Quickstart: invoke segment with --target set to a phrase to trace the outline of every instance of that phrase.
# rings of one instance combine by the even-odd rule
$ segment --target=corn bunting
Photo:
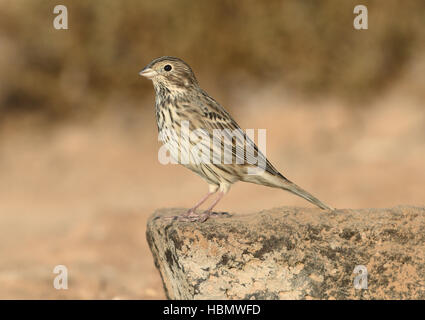
[[[215,206],[229,190],[232,184],[238,181],[249,182],[285,190],[302,197],[322,209],[329,210],[333,209],[283,176],[268,160],[248,136],[225,109],[201,88],[190,66],[180,59],[174,57],[164,56],[154,60],[145,67],[139,74],[152,80],[156,97],[155,101],[156,117],[160,140],[164,143],[169,151],[171,158],[198,174],[209,184],[209,191],[195,206],[179,217],[172,217],[185,221],[204,221],[209,218],[216,215],[212,210]],[[218,190],[218,196],[207,210],[200,214],[196,214],[196,209]],[[198,140],[192,139],[194,134],[182,134],[184,130],[195,132]]]

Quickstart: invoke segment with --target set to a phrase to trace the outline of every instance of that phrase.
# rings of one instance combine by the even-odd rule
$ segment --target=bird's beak
[[[149,79],[152,79],[156,74],[157,76],[157,72],[154,70],[150,68],[146,67],[140,71],[139,74],[140,75],[145,77]]]

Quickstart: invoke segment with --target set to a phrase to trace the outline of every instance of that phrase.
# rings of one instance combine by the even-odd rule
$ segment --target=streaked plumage
[[[172,157],[181,164],[182,159],[190,159],[189,163],[182,163],[186,167],[201,176],[209,185],[209,193],[181,218],[193,221],[198,220],[205,221],[211,214],[213,208],[225,193],[229,191],[231,185],[239,180],[287,190],[309,201],[322,209],[333,210],[306,191],[296,185],[280,174],[258,149],[256,145],[245,134],[227,111],[216,101],[200,88],[192,69],[181,59],[166,56],[154,60],[139,73],[152,80],[155,89],[156,101],[155,105],[157,122],[160,138],[167,146]],[[210,162],[200,161],[199,154],[192,150],[193,143],[188,139],[183,141],[180,139],[182,131],[182,122],[188,124],[190,132],[200,129],[211,138],[212,145],[204,145],[211,150]],[[255,167],[245,153],[238,152],[238,148],[246,148],[248,143],[253,148],[255,157],[264,163],[264,171],[259,170],[257,174],[248,174],[248,169],[254,169]],[[219,163],[213,159],[213,148],[219,148],[222,152],[228,148],[232,149],[233,160],[231,164]],[[205,213],[199,215],[194,212],[207,198],[218,190],[220,193],[218,197]],[[224,138],[218,141],[213,139],[214,129],[224,129]],[[236,137],[231,136],[233,132],[237,132]]]

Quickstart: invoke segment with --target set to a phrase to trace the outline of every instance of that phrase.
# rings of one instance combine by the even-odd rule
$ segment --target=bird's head
[[[145,68],[140,71],[140,75],[152,80],[155,87],[162,86],[170,90],[197,87],[198,83],[192,70],[189,65],[179,58],[165,56],[152,60]]]

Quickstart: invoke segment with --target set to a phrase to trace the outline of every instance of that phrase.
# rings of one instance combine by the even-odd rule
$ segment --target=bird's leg
[[[204,214],[197,214],[195,213],[196,209],[200,207],[211,195],[217,192],[218,188],[218,186],[214,185],[210,185],[209,190],[209,192],[197,202],[195,206],[190,209],[186,212],[181,215],[177,216],[166,216],[161,218],[164,220],[171,220],[186,221],[186,222],[190,221],[194,222],[195,221],[200,221],[202,222],[206,220]]]
[[[205,212],[207,213],[207,212],[211,213],[213,208],[214,208],[223,197],[225,193],[221,191],[220,191],[218,196],[214,202],[212,204]]]
[[[218,216],[212,214],[212,210],[223,197],[225,193],[223,192],[219,192],[219,194],[217,198],[213,203],[206,211],[201,214],[197,214],[193,211],[198,207],[204,202],[205,202],[208,197],[215,192],[209,192],[205,197],[201,199],[195,207],[189,210],[184,214],[180,216],[172,217],[165,217],[167,218],[171,218],[174,220],[182,221],[201,222],[205,222],[208,218]]]
[[[212,204],[201,216],[201,217],[200,221],[203,222],[207,220],[208,218],[212,217],[216,217],[219,215],[214,215],[212,211],[213,209],[224,196],[226,192],[220,191],[218,196],[214,202]]]
[[[205,222],[208,218],[213,217],[217,217],[223,214],[229,215],[225,213],[217,214],[212,212],[213,209],[223,197],[226,193],[227,190],[223,191],[220,191],[218,196],[209,208],[201,214],[195,214],[195,210],[207,200],[212,194],[216,193],[217,189],[219,189],[214,186],[210,187],[210,191],[192,208],[185,213],[179,216],[167,216],[162,219],[169,220],[174,220],[188,222]]]
[[[216,192],[217,191],[210,191],[196,203],[195,206],[188,210],[183,216],[188,216],[194,213],[195,213],[196,209],[204,203],[210,196]]]

